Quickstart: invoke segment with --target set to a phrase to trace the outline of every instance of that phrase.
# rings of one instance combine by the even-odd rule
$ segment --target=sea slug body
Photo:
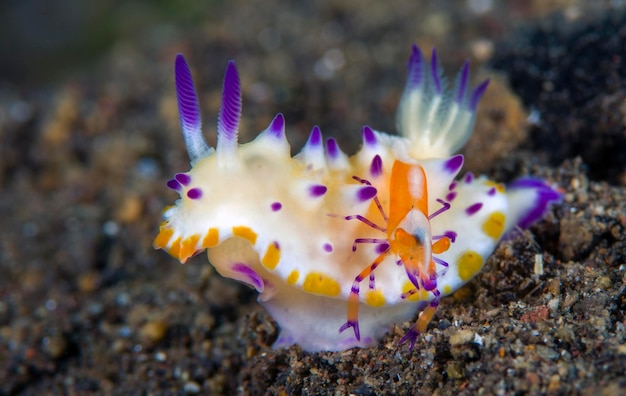
[[[238,130],[242,107],[240,78],[232,60],[227,66],[218,123],[216,149],[209,147],[202,136],[199,106],[188,65],[181,54],[174,65],[181,125],[192,167],[187,173],[178,173],[166,185],[181,196],[166,212],[153,247],[163,249],[182,263],[206,249],[210,262],[221,275],[242,282],[259,291],[259,300],[279,324],[281,332],[273,347],[284,347],[297,344],[307,351],[337,350],[374,345],[393,324],[411,320],[421,310],[418,319],[402,340],[412,346],[420,333],[424,332],[442,297],[451,294],[478,273],[503,236],[516,226],[526,227],[541,218],[549,205],[561,196],[541,181],[526,177],[506,186],[469,173],[457,180],[464,158],[455,154],[472,134],[477,106],[488,84],[487,80],[470,91],[468,62],[463,66],[452,90],[445,90],[435,50],[428,65],[419,49],[414,45],[408,68],[408,78],[397,116],[399,137],[362,127],[363,145],[358,153],[349,158],[331,137],[324,142],[320,129],[315,126],[300,153],[291,158],[283,117],[280,113],[253,142],[238,144]]]

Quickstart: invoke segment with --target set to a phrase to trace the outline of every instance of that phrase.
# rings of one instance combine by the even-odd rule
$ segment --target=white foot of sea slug
[[[451,294],[478,273],[504,234],[516,226],[526,227],[541,217],[550,203],[559,199],[559,194],[539,180],[527,178],[516,181],[507,188],[483,177],[474,178],[470,173],[455,181],[464,161],[462,156],[452,154],[463,146],[472,133],[477,105],[487,86],[487,81],[469,90],[469,64],[464,65],[451,91],[446,90],[434,50],[429,65],[415,45],[410,59],[407,84],[398,111],[397,124],[401,136],[394,136],[363,127],[363,148],[351,158],[342,152],[333,138],[325,140],[316,126],[300,153],[291,158],[282,114],[278,114],[265,131],[249,144],[238,144],[238,129],[241,112],[241,86],[234,62],[227,65],[217,131],[217,149],[209,147],[202,136],[199,106],[190,71],[182,55],[176,57],[175,77],[181,124],[192,167],[188,172],[176,174],[166,185],[181,195],[175,205],[167,209],[153,247],[164,250],[182,262],[207,249],[209,261],[221,275],[246,283],[259,292],[259,299],[281,327],[275,348],[297,344],[307,351],[337,350],[374,345],[393,324],[410,320],[421,310],[417,321],[402,340],[412,346],[420,333],[424,332],[442,297]]]

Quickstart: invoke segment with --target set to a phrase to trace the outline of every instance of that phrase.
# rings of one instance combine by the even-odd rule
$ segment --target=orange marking
[[[153,242],[153,247],[156,249],[161,249],[165,248],[168,244],[171,238],[175,231],[171,228],[167,228],[163,225],[160,229],[159,233],[155,238]]]
[[[255,245],[257,237],[257,233],[248,227],[244,226],[235,226],[231,228],[234,235],[245,239],[249,241],[252,245]]]
[[[202,247],[205,248],[211,248],[216,246],[219,242],[219,229],[215,228],[210,228],[204,238],[202,242]]]
[[[179,259],[181,263],[185,263],[188,259],[196,253],[197,249],[197,244],[200,238],[200,234],[195,234],[182,241],[179,255]]]
[[[177,259],[179,259],[180,255],[181,241],[181,237],[178,237],[171,245],[168,251],[169,254],[173,257]]]

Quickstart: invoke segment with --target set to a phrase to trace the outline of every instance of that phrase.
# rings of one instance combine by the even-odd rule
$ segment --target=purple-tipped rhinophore
[[[455,99],[458,104],[462,103],[465,97],[469,75],[469,61],[467,60],[464,64],[460,75],[458,89]]]
[[[217,151],[219,152],[224,149],[233,150],[237,146],[238,128],[241,114],[242,104],[242,100],[240,80],[236,67],[233,61],[229,61],[226,69],[223,86],[222,99],[222,103],[218,118],[217,138]]]
[[[362,129],[362,133],[364,144],[367,146],[372,147],[376,146],[377,142],[376,136],[374,132],[371,127],[365,125]]]
[[[434,47],[432,51],[431,64],[431,72],[435,89],[435,90],[437,94],[441,94],[441,82],[439,76],[439,72],[437,58],[436,50]]]
[[[408,70],[407,87],[413,88],[417,88],[423,81],[424,65],[423,56],[419,48],[414,44],[412,48],[412,53],[409,60],[408,65]]]
[[[201,131],[201,119],[197,95],[195,89],[189,67],[183,55],[179,53],[176,57],[175,62],[175,81],[180,122],[188,153],[192,161],[206,155],[211,150],[205,141]]]
[[[469,106],[469,109],[473,112],[475,112],[480,101],[480,100],[484,94],[489,84],[490,80],[488,79],[487,79],[477,86],[473,91],[471,95]]]

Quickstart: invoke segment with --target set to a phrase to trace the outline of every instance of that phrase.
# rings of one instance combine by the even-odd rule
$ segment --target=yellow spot
[[[210,228],[204,238],[202,242],[202,247],[205,248],[211,248],[215,246],[219,243],[219,230],[216,228]]]
[[[493,239],[497,241],[500,237],[504,229],[505,223],[505,216],[501,211],[497,211],[492,213],[483,224],[482,227],[483,232]]]
[[[287,283],[291,285],[293,285],[298,281],[299,277],[299,271],[295,270],[293,270],[288,276],[286,280]]]
[[[279,246],[277,242],[274,242],[269,244],[265,254],[262,260],[262,265],[268,269],[272,270],[275,269],[279,262],[280,258],[280,251]]]
[[[184,263],[190,257],[196,252],[197,248],[197,244],[201,235],[196,234],[182,241],[180,251],[180,261]]]
[[[425,289],[421,289],[406,298],[407,301],[413,302],[424,301],[429,299],[429,294]],[[403,294],[407,293],[411,291],[415,291],[415,286],[408,280],[403,284],[402,291]]]
[[[243,238],[247,240],[253,245],[256,243],[257,235],[253,230],[248,227],[242,226],[236,226],[232,228],[232,231],[235,236]]]
[[[180,257],[180,253],[181,237],[179,237],[172,243],[170,249],[169,247],[168,253],[173,257],[177,259]]]
[[[449,295],[452,291],[452,290],[451,286],[447,285],[443,287],[443,294],[445,295]]]
[[[458,272],[459,276],[463,281],[467,281],[478,273],[482,267],[483,263],[483,258],[477,252],[473,251],[466,251],[460,258],[457,263],[458,267]]]
[[[153,242],[153,247],[156,249],[161,249],[165,248],[168,244],[174,232],[175,231],[171,228],[165,228],[162,226],[159,233],[155,238]]]
[[[496,190],[500,193],[504,193],[505,191],[505,186],[501,183],[497,183],[493,181],[489,180],[485,182],[486,187],[487,186],[496,188]]]
[[[385,305],[385,298],[380,290],[369,290],[366,296],[365,300],[367,304],[373,307],[380,307]]]
[[[303,290],[307,292],[315,293],[330,296],[335,296],[339,295],[340,291],[340,286],[338,282],[329,276],[319,272],[310,272],[306,277],[303,284]]]

